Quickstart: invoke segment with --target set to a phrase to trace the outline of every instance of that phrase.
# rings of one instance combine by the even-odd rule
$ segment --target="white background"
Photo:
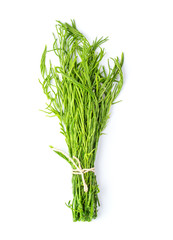
[[[107,238],[119,240],[173,240],[173,235],[173,104],[173,26],[173,12],[172,1],[165,0],[161,1],[148,0],[142,1],[129,0],[113,1],[74,1],[33,0],[27,1],[1,1],[0,6],[0,134],[1,141],[0,146],[0,240],[16,240],[94,239]],[[58,118],[48,118],[38,109],[44,109],[46,100],[38,80],[40,76],[40,59],[45,44],[51,47],[53,39],[52,34],[54,30],[55,20],[68,21],[74,18],[79,29],[92,41],[95,37],[109,36],[110,40],[104,46],[107,51],[106,57],[113,57],[120,56],[122,51],[125,55],[124,72],[125,83],[118,99],[124,101],[113,106],[110,119],[104,135],[100,139],[96,162],[96,173],[101,192],[99,194],[101,205],[98,218],[90,223],[84,222],[73,223],[70,210],[64,205],[72,198],[71,191],[71,170],[69,165],[47,146],[52,145],[66,151],[68,150],[63,137],[59,132]]]

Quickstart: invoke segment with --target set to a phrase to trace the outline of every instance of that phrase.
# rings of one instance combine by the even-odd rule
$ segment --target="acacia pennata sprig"
[[[91,45],[84,35],[77,29],[75,21],[73,19],[70,24],[57,21],[56,28],[56,34],[53,34],[54,37],[53,48],[48,51],[46,45],[42,55],[40,67],[43,80],[41,82],[43,90],[49,100],[45,111],[48,115],[58,117],[61,128],[61,132],[64,136],[67,144],[69,153],[68,155],[57,149],[53,148],[55,152],[66,160],[71,166],[73,171],[72,178],[73,200],[68,202],[67,206],[72,209],[73,221],[90,221],[97,217],[99,202],[98,196],[99,188],[97,183],[94,165],[99,139],[107,123],[109,116],[111,107],[121,90],[123,83],[123,78],[122,67],[124,59],[123,52],[120,60],[118,58],[111,58],[108,62],[107,70],[101,63],[106,51],[100,46],[108,40],[108,38],[95,39]],[[46,60],[47,54],[52,51],[58,59],[54,66],[51,60],[46,68]]]

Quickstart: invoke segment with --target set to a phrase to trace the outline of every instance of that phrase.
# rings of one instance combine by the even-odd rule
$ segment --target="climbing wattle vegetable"
[[[48,99],[47,107],[45,112],[51,116],[58,117],[61,128],[61,132],[64,136],[68,147],[68,154],[54,147],[50,146],[56,153],[67,161],[71,166],[72,170],[72,184],[73,200],[68,202],[67,206],[72,210],[73,221],[90,221],[97,217],[99,202],[98,196],[99,188],[97,183],[95,170],[94,166],[99,139],[106,125],[111,107],[121,90],[123,83],[123,77],[122,68],[124,57],[122,52],[121,61],[118,57],[109,59],[107,69],[101,65],[101,61],[105,53],[101,45],[109,39],[105,38],[95,39],[91,45],[84,35],[77,29],[75,21],[73,19],[70,24],[57,21],[56,32],[54,36],[53,48],[48,51],[46,45],[42,55],[40,67],[43,80],[40,81],[44,92]],[[54,65],[51,60],[46,64],[46,58],[51,51],[58,58]]]

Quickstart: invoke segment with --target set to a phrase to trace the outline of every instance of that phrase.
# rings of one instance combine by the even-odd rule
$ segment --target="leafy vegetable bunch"
[[[57,21],[56,28],[56,35],[53,34],[54,38],[53,49],[48,51],[46,45],[42,55],[40,67],[43,80],[41,82],[43,90],[49,100],[45,111],[50,115],[58,117],[61,128],[61,132],[64,136],[68,147],[69,155],[65,154],[60,150],[53,148],[53,150],[67,161],[71,166],[73,170],[72,179],[73,200],[68,202],[67,206],[72,209],[73,221],[90,221],[97,217],[99,202],[98,195],[99,191],[94,166],[99,139],[107,123],[109,116],[111,107],[121,90],[123,83],[123,77],[122,68],[124,57],[122,52],[121,61],[118,57],[109,59],[107,70],[101,63],[106,51],[100,46],[109,39],[105,38],[96,39],[90,44],[86,37],[77,29],[75,21],[73,19],[70,24]],[[52,50],[57,58],[57,64],[54,66],[50,60],[47,68],[46,66],[46,56]]]

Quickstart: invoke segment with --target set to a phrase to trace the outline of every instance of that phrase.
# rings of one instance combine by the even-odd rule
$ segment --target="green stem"
[[[84,192],[83,183],[80,175],[74,175],[72,176],[73,196],[72,209],[73,221],[91,221],[91,220],[96,218],[97,216],[98,208],[99,204],[98,195],[98,187],[96,179],[96,175],[92,172],[89,172],[84,175],[89,175],[87,177],[88,192]],[[85,177],[86,180],[86,176]]]

